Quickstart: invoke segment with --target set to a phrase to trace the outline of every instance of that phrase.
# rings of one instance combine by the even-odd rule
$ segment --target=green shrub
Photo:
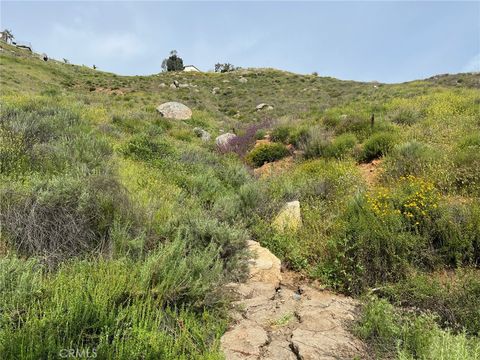
[[[420,120],[421,116],[420,112],[414,109],[410,108],[398,108],[390,115],[391,121],[397,124],[402,125],[412,125],[416,123]]]
[[[168,156],[173,154],[173,149],[171,145],[163,141],[152,138],[145,135],[136,135],[125,145],[122,151],[125,156],[132,157],[135,159],[148,161],[149,160],[161,159]]]
[[[270,135],[270,139],[274,142],[285,143],[283,144],[288,144],[289,139],[291,132],[291,128],[286,126],[280,126],[274,129],[273,129]]]
[[[289,153],[288,149],[284,145],[276,143],[272,143],[268,144],[262,144],[256,147],[247,154],[246,158],[247,162],[256,167],[259,167],[266,163],[275,161],[280,159],[288,155]]]
[[[300,127],[298,127],[291,131],[290,135],[289,140],[288,142],[298,148],[299,147],[307,141],[309,132],[308,131],[308,127],[304,126]]]
[[[327,149],[330,143],[330,138],[331,138],[330,134],[326,132],[323,128],[319,127],[312,127],[309,131],[308,137],[304,144],[303,143],[302,149],[306,158],[312,158],[324,156],[327,154]]]
[[[115,179],[103,177],[93,177],[89,179],[60,176],[47,181],[42,181],[34,185],[30,191],[26,192],[14,189],[3,189],[1,195],[3,208],[0,216],[9,244],[21,253],[30,256],[39,256],[43,258],[50,264],[56,264],[66,258],[83,255],[93,250],[101,251],[107,249],[109,244],[109,235],[115,219],[120,217],[131,218],[132,212],[130,204],[124,190]]]
[[[435,317],[428,314],[415,315],[399,311],[394,308],[386,300],[371,297],[363,307],[361,318],[358,322],[355,330],[359,337],[366,341],[374,351],[377,358],[396,358],[404,360],[422,359],[431,360],[441,359],[468,360],[477,359],[480,354],[480,341],[476,338],[468,338],[465,333],[454,334],[449,330],[442,330],[437,326]]]
[[[255,134],[255,138],[256,140],[260,140],[264,139],[266,135],[266,131],[264,129],[261,129],[257,130]]]
[[[476,195],[480,194],[480,170],[480,153],[479,148],[475,146],[465,146],[464,148],[460,148],[456,153],[453,158],[454,165],[455,169],[454,173],[455,185],[457,189],[461,192],[468,194]]]
[[[374,298],[367,301],[362,310],[362,314],[356,326],[355,331],[359,337],[368,342],[378,351],[384,354],[394,351],[402,330],[399,321],[399,317],[394,308],[389,302],[383,299],[378,299]]]
[[[442,279],[441,274],[416,273],[412,274],[403,280],[397,283],[389,285],[382,289],[381,295],[397,306],[409,308],[413,307],[436,314],[439,319],[439,323],[444,327],[448,327],[458,332],[465,330],[468,334],[476,336],[480,335],[480,279],[478,270],[472,269],[468,270],[458,270]]]
[[[357,137],[353,134],[345,133],[333,139],[333,141],[328,146],[325,152],[327,156],[336,158],[341,159],[351,154],[354,148],[357,143]]]
[[[57,358],[61,349],[73,348],[95,350],[99,358],[133,359],[147,355],[153,358],[183,359],[202,358],[220,358],[218,347],[219,337],[225,328],[225,314],[222,310],[223,295],[219,286],[222,279],[222,269],[217,252],[213,246],[203,250],[192,250],[180,240],[160,247],[144,261],[135,262],[128,259],[117,260],[75,261],[63,264],[57,271],[41,275],[31,262],[18,259],[1,259],[0,284],[2,292],[0,319],[0,350],[3,359],[31,358],[37,359]]]
[[[412,141],[396,146],[385,161],[385,175],[397,179],[403,176],[413,175],[418,176],[428,174],[434,165],[440,166],[438,154],[430,147],[422,143],[416,141]]]
[[[390,133],[378,133],[371,136],[364,144],[363,151],[361,155],[361,160],[367,162],[385,155],[391,151],[395,144],[396,140],[395,135]]]

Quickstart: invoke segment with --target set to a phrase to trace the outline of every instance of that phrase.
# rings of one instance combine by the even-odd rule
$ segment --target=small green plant
[[[262,144],[256,147],[247,154],[246,159],[248,163],[255,167],[259,167],[266,163],[275,161],[281,159],[289,154],[288,149],[284,145],[276,143],[271,143],[269,144]]]
[[[285,126],[280,126],[272,130],[270,137],[273,142],[277,142],[281,143],[288,144],[290,135],[291,134],[291,130],[289,127]]]
[[[395,135],[390,133],[378,133],[373,135],[365,142],[363,147],[363,151],[361,155],[361,160],[367,162],[383,156],[390,152],[393,148],[396,142]]]

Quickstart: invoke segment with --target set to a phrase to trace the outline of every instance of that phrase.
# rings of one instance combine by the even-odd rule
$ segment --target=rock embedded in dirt
[[[280,232],[291,231],[295,231],[302,226],[302,221],[300,203],[298,200],[286,203],[285,205],[274,220],[272,224],[275,229]]]
[[[232,139],[236,138],[236,135],[232,133],[224,133],[226,134],[219,135],[215,140],[216,145],[219,147],[223,147],[227,146]]]
[[[192,112],[190,108],[183,104],[178,102],[168,102],[164,103],[157,107],[157,110],[163,117],[172,119],[181,120],[186,120],[191,118]]]
[[[236,283],[228,285],[238,299],[231,314],[236,323],[221,337],[221,348],[227,360],[296,360],[300,359],[311,360],[366,358],[365,345],[348,331],[349,325],[354,318],[358,304],[355,300],[316,289],[310,284],[300,284],[300,278],[292,272],[281,273],[281,261],[268,250],[255,241],[248,241],[248,248],[253,256],[249,263],[249,277],[245,283]]]
[[[197,137],[199,137],[204,141],[209,141],[211,137],[211,134],[208,132],[198,127],[195,127],[193,130],[193,131]]]

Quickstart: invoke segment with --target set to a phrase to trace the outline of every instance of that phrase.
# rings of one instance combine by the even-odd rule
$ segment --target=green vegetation
[[[435,360],[439,359],[472,360],[477,359],[480,355],[480,342],[478,338],[470,338],[464,333],[455,334],[449,331],[441,330],[437,324],[435,316],[428,314],[424,314],[417,316],[411,313],[399,311],[386,301],[374,297],[368,300],[363,311],[363,315],[357,326],[356,331],[359,336],[371,344],[376,358],[389,357],[395,356],[399,359],[428,359]]]
[[[120,76],[52,60],[45,62],[27,52],[4,44],[0,57],[0,293],[0,352],[5,359],[55,358],[63,348],[95,349],[101,358],[220,359],[219,340],[227,326],[229,298],[222,285],[231,281],[241,281],[246,275],[246,239],[255,239],[280,257],[286,266],[330,288],[356,297],[375,292],[376,298],[367,301],[356,331],[379,357],[467,359],[478,358],[480,233],[480,127],[478,74],[462,74],[392,85],[353,82],[309,75],[304,76],[268,69],[243,69],[221,73],[163,73],[151,76]],[[300,200],[303,225],[296,231],[278,232],[271,223],[286,201]],[[194,110],[191,120],[178,121],[162,118],[154,108],[165,101],[180,101]],[[292,153],[294,160],[265,175],[255,177],[252,169]],[[239,135],[231,151],[218,151],[213,138],[231,129]],[[210,142],[195,136],[196,126],[213,134]],[[255,110],[259,102],[273,104],[273,110]],[[174,79],[189,87],[169,88]],[[278,319],[275,326],[287,325],[289,318]],[[269,134],[271,142],[253,146]],[[371,165],[370,178],[361,169]]]
[[[268,162],[272,162],[280,159],[288,155],[289,151],[284,145],[276,143],[270,144],[262,144],[258,146],[252,150],[248,153],[246,158],[248,162],[255,167],[259,167]]]

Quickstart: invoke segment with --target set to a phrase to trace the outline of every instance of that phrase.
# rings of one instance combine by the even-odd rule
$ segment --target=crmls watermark
[[[75,349],[71,348],[73,349],[61,349],[59,352],[59,357],[62,358],[96,358],[97,354],[96,349],[87,349],[89,348],[83,349]]]

